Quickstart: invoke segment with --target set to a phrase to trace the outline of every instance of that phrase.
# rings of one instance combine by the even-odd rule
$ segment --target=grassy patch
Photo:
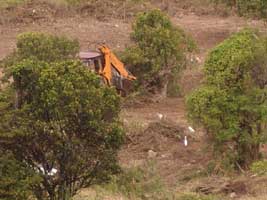
[[[188,193],[190,194],[185,194],[177,195],[179,196],[175,199],[177,200],[222,200],[221,196],[220,198],[215,196],[207,195],[203,195],[192,193]]]
[[[144,168],[134,168],[128,169],[118,176],[113,177],[112,181],[107,185],[105,187],[107,190],[117,194],[121,194],[131,199],[150,199],[159,200],[163,199],[170,200],[174,199],[174,194],[166,188],[166,187],[159,176],[155,167],[155,163],[149,161]]]
[[[185,183],[191,181],[195,179],[203,178],[204,177],[208,177],[209,175],[206,171],[206,170],[195,169],[189,168],[191,169],[187,169],[183,171],[182,172],[183,176],[180,177],[178,181],[180,184]]]
[[[227,200],[220,196],[209,195],[205,195],[194,193],[179,193],[172,190],[167,187],[159,176],[157,171],[155,162],[147,162],[144,167],[135,167],[127,169],[124,169],[122,173],[116,176],[113,176],[110,182],[104,185],[97,185],[91,188],[85,190],[79,193],[74,199],[75,200],[133,200]]]
[[[49,3],[57,5],[77,5],[88,2],[93,3],[93,1],[91,0],[38,0],[40,1]]]
[[[124,200],[128,199],[135,200],[176,200],[175,193],[167,188],[159,176],[155,166],[156,166],[154,162],[147,162],[145,166],[141,168],[139,167],[135,167],[123,170],[123,172],[117,176],[113,176],[110,182],[104,185],[98,185],[84,191],[83,191],[74,198],[74,200],[86,200],[111,199],[118,200],[116,199]]]
[[[0,1],[0,8],[4,8],[17,6],[21,4],[25,3],[29,0],[4,0]]]

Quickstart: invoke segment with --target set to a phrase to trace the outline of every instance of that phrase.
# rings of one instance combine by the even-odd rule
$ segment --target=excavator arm
[[[101,75],[105,77],[108,85],[111,85],[112,75],[112,67],[116,68],[115,69],[120,75],[123,78],[131,81],[132,80],[136,80],[136,78],[127,71],[124,65],[111,51],[108,47],[103,45],[104,46],[99,47],[100,52],[102,53],[104,57],[105,65],[101,73]]]

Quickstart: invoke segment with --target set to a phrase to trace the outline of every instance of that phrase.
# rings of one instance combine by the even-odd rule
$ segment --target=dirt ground
[[[206,146],[205,139],[202,129],[197,130],[195,133],[191,133],[188,128],[189,124],[186,119],[185,112],[184,103],[182,98],[170,98],[158,103],[152,103],[136,108],[130,108],[122,111],[122,117],[127,128],[131,131],[127,133],[128,137],[128,141],[120,153],[120,160],[123,166],[137,166],[142,164],[152,157],[152,159],[157,161],[157,166],[160,174],[169,186],[175,186],[179,176],[179,171],[192,168],[199,169],[204,167],[210,157],[209,151],[203,152]],[[187,136],[189,146],[184,147],[184,137]],[[161,113],[163,115],[162,119],[158,118]]]
[[[125,168],[140,166],[145,166],[146,162],[153,161],[156,165],[156,170],[168,188],[172,189],[179,193],[190,192],[198,192],[204,194],[210,194],[223,195],[225,199],[252,200],[263,200],[267,199],[267,182],[266,177],[258,177],[248,172],[239,174],[233,174],[228,176],[212,175],[207,175],[209,163],[212,159],[211,145],[209,143],[204,131],[200,128],[194,126],[195,132],[190,132],[188,127],[193,125],[187,120],[184,102],[184,98],[168,98],[160,102],[153,102],[140,104],[136,107],[131,107],[123,110],[121,115],[125,125],[127,136],[127,141],[119,154],[120,163]],[[188,146],[184,146],[184,137],[187,136],[188,142]],[[159,114],[163,115],[161,120]]]
[[[202,182],[186,183],[178,187],[177,184],[184,177],[188,171],[195,171],[204,169],[211,158],[210,150],[203,131],[197,128],[195,133],[191,133],[188,128],[191,124],[187,121],[185,107],[183,98],[169,98],[157,103],[145,103],[136,107],[124,108],[122,112],[122,117],[125,125],[136,131],[128,133],[128,139],[119,156],[121,164],[125,167],[141,165],[149,159],[155,159],[160,175],[168,185],[182,191],[204,187],[216,190],[222,190],[229,187],[234,189],[227,191],[226,193],[236,192],[239,199],[253,199],[258,191],[253,183],[257,182],[263,187],[267,186],[267,181],[255,178],[246,178],[238,177],[234,182],[232,178],[223,179],[216,177],[212,177],[202,180]],[[17,35],[26,31],[38,31],[62,35],[78,39],[81,45],[81,50],[96,49],[98,44],[107,43],[114,51],[121,50],[131,44],[130,37],[132,19],[109,18],[104,20],[88,15],[72,15],[52,17],[50,15],[42,18],[41,16],[47,12],[39,8],[30,7],[30,9],[18,10],[24,14],[19,17],[27,16],[24,21],[19,18],[15,20],[9,21],[0,17],[0,47],[0,60],[9,54],[15,49],[16,39]],[[193,36],[199,47],[199,52],[195,55],[199,61],[197,65],[184,71],[181,80],[182,93],[186,94],[199,85],[202,79],[202,65],[209,50],[233,33],[245,27],[256,27],[265,32],[264,23],[260,21],[243,19],[235,16],[225,17],[207,14],[203,15],[196,14],[193,12],[180,12],[176,10],[172,10],[171,17],[173,23],[180,26]],[[189,146],[185,147],[183,143],[184,136],[188,137]],[[262,199],[267,199],[267,191],[262,191]],[[240,180],[242,186],[235,188],[233,185]],[[164,119],[160,120],[158,114],[162,114]],[[43,9],[51,9],[46,7]]]

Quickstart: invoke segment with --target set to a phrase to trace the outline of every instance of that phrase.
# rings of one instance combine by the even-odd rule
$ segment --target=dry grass
[[[102,188],[97,187],[95,188],[84,189],[77,194],[73,199],[74,200],[127,200],[129,199],[125,197],[117,194],[114,194],[105,190]]]
[[[243,197],[239,199],[241,200],[267,200],[267,194],[265,194],[261,196],[251,197]]]
[[[127,199],[133,200],[148,199],[159,200],[163,199],[168,200],[175,200],[175,194],[166,187],[163,183],[161,179],[158,175],[158,173],[154,165],[154,162],[147,162],[144,167],[134,167],[122,170],[124,172],[116,176],[112,177],[111,181],[107,184],[103,185],[94,186],[91,188],[82,190],[73,200],[95,200],[99,199],[104,200],[129,200]]]
[[[5,8],[13,6],[16,6],[27,2],[29,0],[1,0],[0,3],[0,8]]]

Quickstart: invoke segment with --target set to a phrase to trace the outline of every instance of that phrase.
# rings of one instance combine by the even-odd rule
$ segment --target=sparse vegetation
[[[261,18],[266,20],[267,18],[267,5],[265,0],[212,0],[212,2],[218,5],[219,4],[225,4],[230,7],[236,9],[239,15],[241,16],[252,17]]]
[[[251,166],[251,171],[256,174],[259,175],[267,175],[267,160],[261,160],[263,161],[258,161],[254,162]]]
[[[219,199],[221,200],[221,198],[215,197],[216,196],[204,195],[195,194],[191,193],[193,194],[185,194],[179,195],[177,199],[175,200],[219,200]]]
[[[164,184],[159,176],[157,171],[155,167],[155,163],[151,162],[147,162],[144,167],[135,167],[124,169],[120,174],[113,176],[112,180],[108,184],[102,185],[96,185],[91,188],[95,192],[88,198],[91,200],[111,198],[116,199],[127,199],[135,200],[139,199],[146,200],[176,200],[175,192],[169,190]],[[77,200],[84,200],[81,194],[74,199]]]
[[[157,175],[158,173],[155,167],[155,163],[149,160],[144,167],[136,167],[128,169],[125,169],[122,173],[118,175],[113,177],[112,181],[108,184],[104,186],[105,190],[110,191],[115,194],[120,194],[130,199],[151,199],[160,200],[164,199],[169,200],[174,200],[175,196],[174,192],[169,191],[164,184],[159,176]]]
[[[255,17],[262,18],[266,20],[267,18],[267,5],[265,0],[237,0],[237,7],[239,15],[244,16],[250,16]]]
[[[1,1],[0,4],[0,9],[3,8],[11,7],[14,6],[18,6],[19,5],[27,2],[27,0],[3,0],[5,1]]]

